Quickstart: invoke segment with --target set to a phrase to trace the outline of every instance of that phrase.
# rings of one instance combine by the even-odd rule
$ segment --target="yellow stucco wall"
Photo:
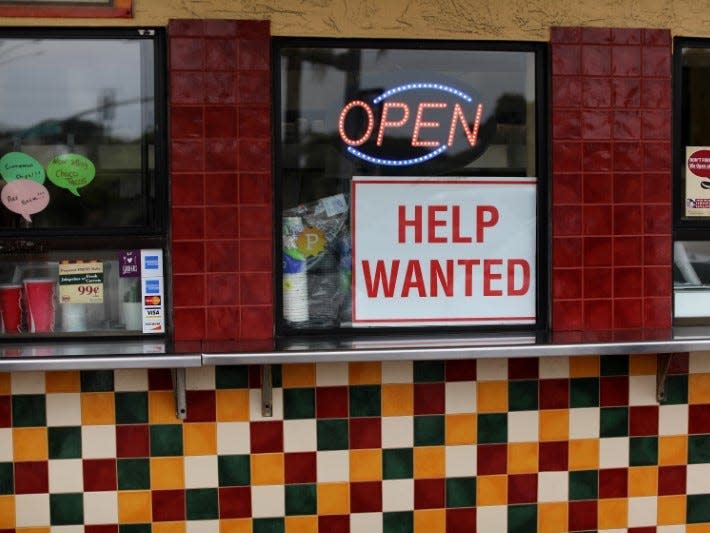
[[[669,28],[674,35],[695,36],[710,36],[710,2],[693,0],[451,0],[140,0],[134,0],[134,17],[130,19],[46,19],[0,18],[0,25],[166,25],[170,18],[260,19],[272,20],[272,34],[295,36],[424,38],[534,40],[548,40],[550,26],[583,26]]]

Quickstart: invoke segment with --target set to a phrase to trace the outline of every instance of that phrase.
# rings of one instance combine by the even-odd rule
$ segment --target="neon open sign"
[[[373,98],[356,98],[346,103],[339,112],[338,129],[340,138],[350,155],[373,165],[393,167],[409,167],[429,162],[437,158],[453,158],[471,161],[485,150],[482,133],[485,106],[479,98],[450,85],[440,83],[416,82],[400,85],[381,92]]]

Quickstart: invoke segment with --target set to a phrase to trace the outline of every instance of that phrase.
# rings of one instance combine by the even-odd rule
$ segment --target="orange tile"
[[[350,450],[349,454],[350,464],[350,481],[376,481],[382,479],[382,453],[381,449],[365,449],[361,450]]]
[[[316,381],[316,367],[315,363],[303,363],[301,364],[288,364],[282,366],[282,385],[285,388],[300,387],[311,387],[315,386]]]
[[[351,362],[349,365],[349,385],[357,385],[380,384],[382,380],[381,362]]]
[[[183,423],[184,455],[215,455],[217,452],[216,435],[216,423]]]
[[[476,424],[477,418],[475,414],[458,414],[456,415],[446,415],[445,422],[445,441],[446,445],[475,444],[477,435],[477,426]]]
[[[414,531],[420,531],[430,533],[445,533],[446,529],[445,509],[427,509],[423,510],[414,510]]]
[[[600,375],[600,371],[599,356],[575,356],[569,358],[569,367],[570,377],[594,377]]]
[[[223,519],[219,521],[219,527],[220,525],[219,533],[252,533],[252,520],[249,518],[243,518],[241,519]]]
[[[710,403],[710,374],[706,373],[701,374],[690,374],[688,377],[688,403],[693,404],[697,404],[701,403],[705,404]]]
[[[150,491],[118,491],[118,516],[119,522],[123,524],[140,523],[148,523],[152,521],[151,510],[151,495]]]
[[[174,398],[172,391],[148,391],[149,415],[149,423],[154,424],[167,423],[172,424],[179,423],[181,419],[177,419],[175,415],[176,414]]]
[[[383,384],[381,390],[382,416],[409,416],[413,415],[413,384]]]
[[[14,461],[44,461],[48,460],[48,435],[46,426],[33,428],[12,428],[13,444],[13,455]]]
[[[441,478],[445,477],[445,447],[439,447],[433,446],[429,447],[424,446],[413,448],[413,470],[415,479],[434,478]]]
[[[569,437],[569,410],[564,409],[558,410],[541,410],[539,413],[539,435],[540,441],[566,441]]]
[[[566,533],[568,530],[568,504],[565,502],[558,502],[544,503],[538,503],[538,533]]]
[[[81,393],[81,412],[82,424],[87,425],[110,425],[115,424],[115,397],[113,392],[91,392],[91,393]]]
[[[11,529],[15,527],[15,497],[10,495],[5,496],[0,496],[0,528]]]
[[[220,422],[235,421],[248,421],[250,405],[249,400],[249,393],[248,389],[232,389],[228,390],[216,390],[216,420]]]
[[[285,523],[285,533],[318,533],[318,520],[316,516],[286,516],[284,521]]]
[[[64,393],[81,392],[80,372],[76,371],[56,371],[52,372],[46,372],[45,377],[46,382],[45,385],[47,393]]]
[[[284,483],[284,455],[281,453],[265,453],[261,454],[253,454],[250,456],[251,460],[251,481],[253,485],[275,485]]]
[[[345,483],[318,483],[316,487],[317,493],[317,509],[318,515],[343,515],[349,513],[349,484]]]
[[[484,381],[477,383],[477,397],[476,402],[478,413],[506,412],[508,409],[508,381]]]
[[[658,468],[654,466],[647,466],[645,467],[630,467],[628,470],[628,497],[653,496],[658,495]]]
[[[49,527],[24,527],[22,528],[18,528],[16,531],[19,533],[51,533],[52,529]]]
[[[150,457],[150,476],[152,489],[181,489],[185,487],[184,472],[184,462],[182,457]]]
[[[626,528],[628,523],[628,500],[625,498],[619,498],[617,499],[602,499],[598,500],[598,529],[617,529]]]
[[[11,373],[0,372],[0,395],[11,395]]]
[[[629,375],[655,375],[657,370],[657,354],[634,354],[629,357]]]
[[[686,525],[685,533],[710,533],[710,524],[704,523],[700,523],[698,524],[690,524]]]
[[[686,495],[672,495],[670,496],[659,496],[657,502],[657,521],[658,525],[669,525],[684,524],[686,519]],[[690,533],[690,524],[685,531]]]
[[[492,476],[478,476],[476,479],[476,500],[477,506],[507,505],[507,475],[494,475]]]
[[[568,444],[568,462],[569,470],[578,470],[597,469],[599,465],[599,439],[578,439],[576,440],[570,440]]]
[[[658,452],[658,464],[663,466],[672,465],[683,465],[687,464],[688,450],[688,439],[686,435],[678,435],[674,436],[663,436],[659,437]]]
[[[538,472],[538,444],[534,442],[529,443],[512,443],[508,444],[507,456],[508,464],[508,474],[533,473]]]
[[[152,533],[185,533],[186,529],[186,526],[184,522],[154,522],[151,529]]]

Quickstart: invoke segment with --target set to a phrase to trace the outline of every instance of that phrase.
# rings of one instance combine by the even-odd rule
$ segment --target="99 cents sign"
[[[69,303],[103,303],[104,284],[103,281],[103,263],[99,261],[76,262],[62,261],[59,266],[59,301],[64,304]]]

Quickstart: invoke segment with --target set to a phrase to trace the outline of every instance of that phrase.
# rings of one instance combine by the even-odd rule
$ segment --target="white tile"
[[[186,533],[219,533],[220,529],[219,520],[189,520],[185,522],[186,526]]]
[[[657,497],[632,497],[628,499],[628,527],[632,527],[655,526],[657,519]]]
[[[477,449],[476,445],[459,445],[455,446],[445,446],[445,463],[446,477],[453,477],[476,476],[477,470]]]
[[[414,428],[413,424],[414,420],[412,416],[402,416],[398,417],[381,417],[381,430],[382,448],[394,448],[413,447]]]
[[[349,450],[338,450],[336,451],[320,451],[316,453],[317,463],[317,480],[319,483],[324,482],[338,482],[349,481]]]
[[[84,508],[84,524],[114,524],[118,522],[118,500],[116,491],[102,491],[98,492],[87,492],[83,494]]]
[[[505,533],[507,530],[507,518],[508,506],[498,505],[496,506],[479,506],[476,510],[476,531],[488,533]]]
[[[283,420],[283,388],[272,388],[272,414],[268,417],[263,416],[262,411],[262,392],[260,388],[252,389],[249,390],[249,401],[250,421],[266,421]]]
[[[629,439],[626,437],[618,437],[614,438],[603,438],[599,439],[599,468],[628,468],[629,464]]]
[[[83,468],[81,459],[63,459],[59,460],[48,460],[48,471],[49,493],[74,493],[83,491]]]
[[[95,426],[83,426],[81,430],[82,434],[82,456],[84,459],[93,458],[116,458],[116,426],[110,425],[97,425]]]
[[[283,423],[284,447],[284,452],[296,452],[317,451],[317,423],[315,419],[304,419],[302,420],[285,420]]]
[[[556,356],[552,357],[539,357],[539,379],[565,378],[569,378],[569,357],[565,356]]]
[[[46,527],[50,522],[50,517],[49,494],[21,494],[15,496],[15,510],[16,514],[15,518],[17,527]]]
[[[568,488],[568,471],[561,472],[538,472],[538,500],[541,502],[567,502],[569,497]]]
[[[148,369],[116,369],[114,372],[114,390],[118,392],[141,391],[147,391],[149,387],[148,382]]]
[[[384,361],[381,365],[382,383],[413,383],[413,361]]]
[[[250,431],[248,422],[218,422],[216,431],[217,445],[217,453],[221,455],[240,454],[249,454],[251,449],[250,440]]]
[[[184,456],[184,470],[185,488],[210,488],[219,486],[218,477],[218,463],[216,455],[209,455],[205,456]]]
[[[414,507],[414,479],[398,479],[394,480],[382,480],[382,508],[383,512],[405,511],[411,511]]]
[[[465,381],[461,382],[447,382],[445,385],[445,411],[447,414],[466,413],[473,413],[476,409],[476,383],[473,381]]]
[[[587,408],[573,408],[569,409],[569,439],[576,439],[599,438],[600,422],[600,412],[599,408],[593,407]]]
[[[660,526],[660,525],[656,527],[656,533],[686,533],[685,525],[676,525]]]
[[[334,362],[330,363],[316,363],[316,386],[328,386],[347,385],[349,377],[349,367],[347,362]]]
[[[537,442],[539,438],[539,411],[512,411],[507,413],[508,442]]]
[[[212,390],[216,388],[215,372],[215,368],[211,366],[203,366],[205,367],[186,368],[186,388],[189,390]]]
[[[661,405],[659,408],[659,435],[686,435],[688,432],[688,404],[680,404],[678,405]]]
[[[710,493],[710,464],[706,463],[700,464],[688,464],[686,468],[686,493],[691,494],[705,494]]]
[[[477,368],[476,375],[477,377],[477,381],[489,381],[508,380],[508,359],[492,358],[485,358],[476,360]]]
[[[701,351],[699,352],[691,352],[689,355],[689,374],[704,373],[710,373],[710,351]]]
[[[13,445],[12,428],[0,428],[0,462],[13,462]]]
[[[81,397],[79,393],[52,393],[46,395],[46,414],[47,426],[81,426]]]
[[[13,395],[24,394],[44,394],[46,391],[46,383],[45,372],[37,371],[38,372],[33,371],[31,372],[14,372],[10,374],[11,380],[11,391]]]
[[[644,405],[657,405],[656,390],[656,375],[641,375],[637,376],[629,376],[629,405],[635,406]]]
[[[285,485],[265,485],[261,486],[251,486],[252,510],[252,518],[281,517],[285,516]]]
[[[84,525],[63,525],[61,526],[51,526],[49,529],[50,533],[84,533]]]
[[[383,529],[383,520],[382,513],[352,513],[350,516],[350,531],[353,533],[361,532],[372,533],[382,533]]]

